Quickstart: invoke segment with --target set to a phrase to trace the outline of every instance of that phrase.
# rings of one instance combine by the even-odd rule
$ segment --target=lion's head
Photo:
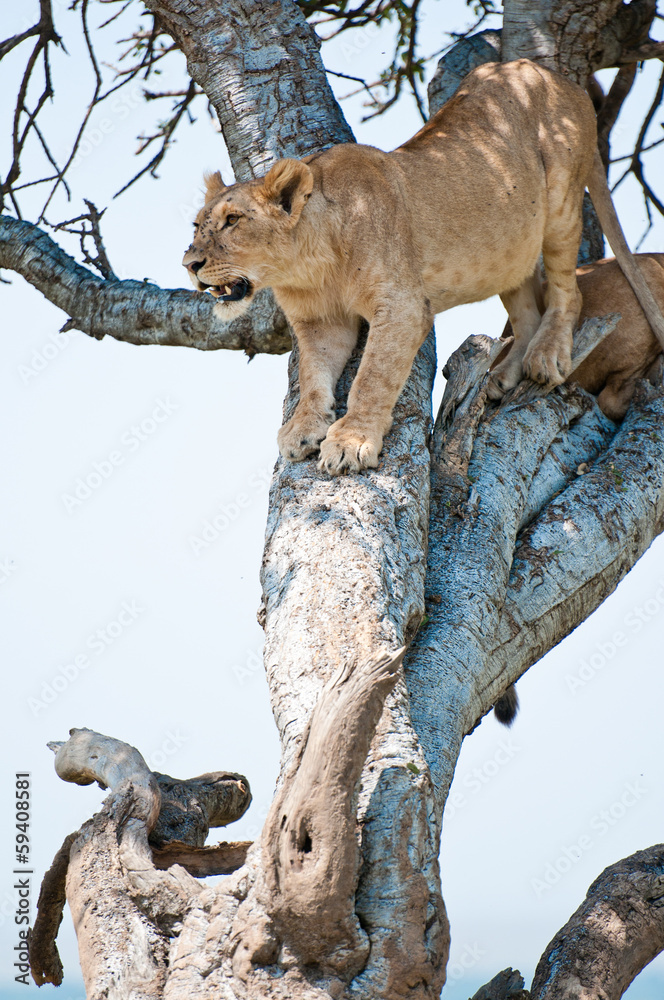
[[[293,231],[313,188],[313,173],[305,162],[285,158],[276,163],[263,179],[226,186],[218,172],[207,176],[205,204],[198,214],[194,224],[194,239],[182,260],[196,289],[209,292],[218,300],[215,310],[221,319],[228,321],[241,313],[249,304],[255,291],[287,280],[294,251]]]

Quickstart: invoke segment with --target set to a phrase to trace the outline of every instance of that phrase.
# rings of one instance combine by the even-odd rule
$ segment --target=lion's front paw
[[[283,457],[291,461],[302,461],[319,450],[320,443],[326,435],[334,417],[333,413],[329,418],[317,414],[301,415],[296,414],[282,427],[278,434],[278,446]]]
[[[320,446],[320,458],[317,469],[333,476],[349,473],[356,473],[366,468],[375,468],[378,463],[378,456],[382,447],[382,436],[354,430],[350,427],[339,427],[341,420],[331,427],[327,436]]]
[[[542,346],[533,343],[525,355],[523,362],[523,371],[526,376],[539,384],[555,386],[563,383],[571,373],[572,369],[571,353],[570,348],[567,344],[562,345],[554,343]]]

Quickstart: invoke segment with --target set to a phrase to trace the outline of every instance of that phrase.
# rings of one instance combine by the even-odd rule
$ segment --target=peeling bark
[[[66,837],[51,866],[43,878],[37,905],[37,917],[29,937],[29,957],[32,977],[38,986],[48,983],[60,985],[63,979],[63,968],[55,941],[62,921],[66,895],[65,886],[70,850],[77,833],[72,833]]]
[[[343,667],[326,686],[317,703],[291,772],[276,795],[263,832],[263,852],[265,860],[266,907],[281,937],[306,964],[316,964],[350,978],[362,970],[368,957],[369,943],[353,910],[361,857],[355,834],[357,803],[357,786],[387,694],[394,688],[405,648],[395,656],[384,655],[367,663]]]

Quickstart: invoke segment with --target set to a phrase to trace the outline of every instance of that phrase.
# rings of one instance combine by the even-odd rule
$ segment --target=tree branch
[[[27,222],[0,214],[0,267],[17,271],[51,302],[71,316],[62,330],[77,329],[97,339],[109,335],[118,340],[139,345],[152,344],[194,347],[201,350],[244,350],[250,357],[257,353],[283,353],[291,348],[289,328],[271,293],[266,290],[258,293],[255,302],[247,312],[230,323],[220,323],[214,312],[214,300],[193,291],[162,289],[146,281],[103,279],[83,267],[67,254],[42,230]]]
[[[656,11],[656,0],[634,0],[628,5],[618,0],[600,0],[590,6],[583,0],[553,0],[545,4],[535,4],[527,0],[505,0],[503,28],[503,60],[525,57],[537,61],[574,79],[584,86],[589,75],[599,69],[634,61],[631,54],[643,47],[644,55],[638,58],[656,58],[660,53],[646,37]]]
[[[63,966],[55,943],[62,919],[66,896],[65,885],[71,847],[80,832],[76,831],[66,837],[42,881],[37,906],[37,916],[29,937],[29,958],[32,977],[38,986],[48,983],[60,985],[63,979]]]
[[[590,887],[585,900],[548,946],[537,967],[530,993],[531,1000],[563,1000],[571,996],[582,998],[601,997],[605,1000],[618,1000],[641,970],[664,949],[664,883],[661,875],[664,865],[664,845],[660,844],[634,854],[605,869]]]

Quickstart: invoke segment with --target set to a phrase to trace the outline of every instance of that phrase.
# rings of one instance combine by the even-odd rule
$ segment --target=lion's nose
[[[206,261],[204,258],[202,261],[198,260],[190,262],[185,266],[195,274],[205,265]]]

